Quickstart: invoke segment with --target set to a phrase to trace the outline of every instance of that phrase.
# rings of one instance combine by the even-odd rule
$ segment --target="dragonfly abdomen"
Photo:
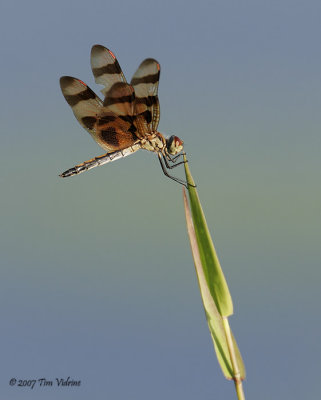
[[[134,145],[124,149],[111,152],[105,154],[101,156],[94,157],[94,158],[77,165],[72,168],[67,170],[58,176],[63,177],[68,177],[79,174],[95,167],[100,166],[105,164],[127,156],[134,153],[141,148],[141,144],[138,143]]]

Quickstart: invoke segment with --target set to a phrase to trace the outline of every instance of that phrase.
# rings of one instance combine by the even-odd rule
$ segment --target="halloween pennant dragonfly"
[[[170,175],[167,170],[175,167],[185,162],[176,162],[183,153],[183,141],[175,135],[167,139],[157,130],[160,114],[159,100],[157,95],[160,72],[160,64],[152,58],[145,59],[138,68],[129,85],[115,56],[111,51],[100,45],[93,45],[91,52],[91,66],[96,83],[105,86],[101,91],[104,97],[103,101],[81,80],[68,76],[61,77],[60,84],[62,92],[67,102],[71,107],[78,122],[90,133],[93,138],[107,153],[84,162],[62,173],[60,177],[69,177],[132,154],[141,149],[149,150],[157,154],[160,164],[165,175],[177,182],[186,186],[186,182]]]

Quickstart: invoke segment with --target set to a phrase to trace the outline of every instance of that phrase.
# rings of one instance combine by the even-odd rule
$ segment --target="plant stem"
[[[237,395],[239,400],[245,400],[243,389],[242,381],[239,369],[237,363],[232,336],[229,324],[228,319],[227,317],[222,317],[223,321],[223,324],[225,332],[227,344],[229,351],[231,361],[233,370],[233,378],[235,385]]]

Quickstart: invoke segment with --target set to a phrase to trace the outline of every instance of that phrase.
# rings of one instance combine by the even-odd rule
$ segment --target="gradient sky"
[[[202,306],[185,227],[181,187],[163,176],[155,155],[142,151],[125,159],[63,181],[58,174],[74,165],[104,152],[78,124],[60,91],[58,78],[63,75],[77,76],[98,93],[90,68],[89,54],[92,45],[98,43],[108,47],[115,53],[128,80],[144,57],[156,58],[162,67],[159,91],[161,114],[159,131],[182,137],[217,251],[233,297],[235,313],[230,322],[248,370],[244,388],[247,399],[318,399],[321,395],[319,382],[321,349],[320,293],[321,109],[321,3],[317,1],[178,1],[98,1],[3,1],[0,6],[1,139],[0,176],[1,189],[0,350],[0,397],[7,400],[46,399],[219,399],[236,398],[232,384],[223,378],[215,357]],[[68,378],[81,380],[81,388],[10,387],[10,379]]]

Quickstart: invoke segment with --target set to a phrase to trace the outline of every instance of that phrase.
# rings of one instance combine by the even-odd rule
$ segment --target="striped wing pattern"
[[[94,45],[91,50],[91,66],[93,74],[95,78],[95,82],[104,86],[104,87],[101,91],[105,97],[107,93],[114,83],[121,82],[126,82],[125,78],[118,62],[114,54],[108,49],[103,46],[99,45]]]
[[[157,130],[160,113],[158,96],[157,96],[160,71],[160,65],[156,60],[149,58],[142,62],[135,73],[130,83],[134,89],[135,95],[135,108],[134,112],[135,118],[135,125],[141,138],[146,134]],[[104,85],[102,92],[106,98],[110,96],[110,88],[117,82],[127,82],[122,72],[118,62],[114,54],[108,49],[100,45],[96,45],[92,47],[91,56],[91,64],[96,83]]]
[[[136,97],[135,104],[136,113],[140,124],[142,124],[141,128],[149,132],[156,131],[158,126],[160,115],[160,110],[158,96],[157,97],[160,72],[160,65],[156,60],[149,58],[141,63],[134,75],[131,81],[131,85],[134,87]]]
[[[71,107],[75,116],[79,122],[92,136],[97,143],[107,151],[113,151],[127,148],[157,129],[159,118],[159,103],[157,94],[160,71],[160,67],[157,61],[150,58],[142,62],[133,77],[130,84],[128,84],[114,54],[108,49],[100,45],[94,45],[91,51],[91,66],[96,83],[103,85],[102,92],[104,96],[104,102],[82,81],[72,77],[65,76],[60,79],[61,90],[66,100]]]
[[[80,123],[93,137],[96,142],[103,148],[108,151],[113,151],[123,149],[133,145],[138,139],[135,133],[136,129],[133,123],[133,115],[130,111],[133,107],[134,98],[130,100],[130,103],[124,103],[104,104],[92,90],[88,86],[78,79],[71,77],[62,77],[60,80],[61,90],[66,100],[71,107],[75,116]],[[120,91],[111,88],[113,96],[112,99],[117,101],[117,95],[121,99],[124,90]],[[130,89],[130,85],[124,83],[124,85]],[[118,105],[117,109],[114,108]]]
[[[103,103],[99,97],[82,81],[69,76],[65,76],[60,79],[60,83],[61,89],[65,99],[72,109],[75,116],[81,125],[90,132],[94,138],[96,134],[94,123],[102,109]]]

